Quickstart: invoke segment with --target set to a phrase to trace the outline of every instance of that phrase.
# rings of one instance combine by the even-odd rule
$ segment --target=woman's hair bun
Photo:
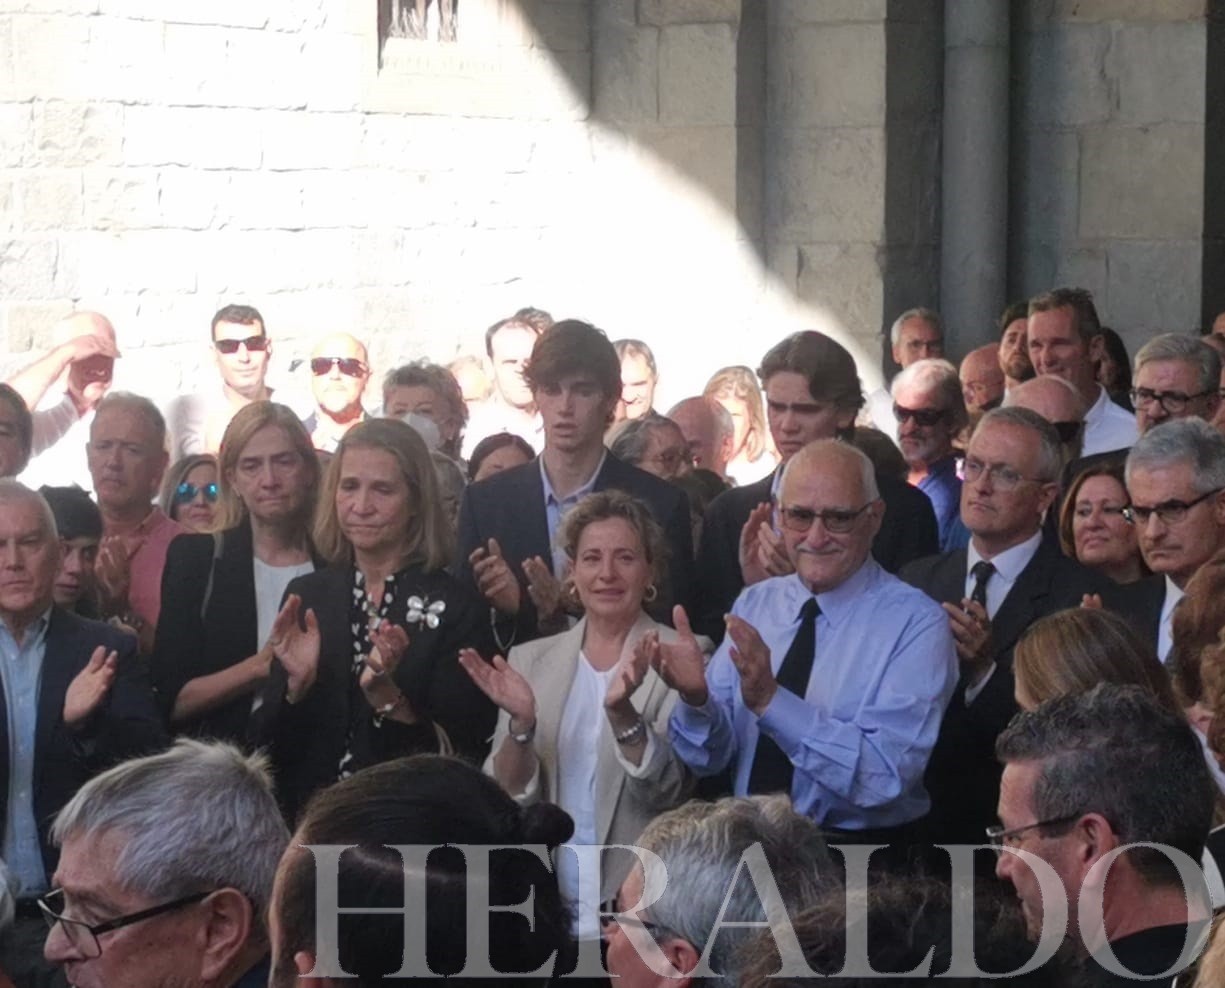
[[[553,803],[536,803],[526,808],[523,812],[522,831],[524,844],[545,844],[551,851],[571,838],[574,832],[574,823],[570,815]]]

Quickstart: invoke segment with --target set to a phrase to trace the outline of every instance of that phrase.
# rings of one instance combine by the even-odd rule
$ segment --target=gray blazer
[[[596,805],[597,835],[602,844],[634,844],[648,822],[661,812],[679,805],[689,797],[695,781],[670,745],[667,729],[669,717],[678,695],[650,668],[631,701],[641,713],[658,749],[649,772],[634,778],[619,762],[616,742],[606,717],[601,718],[601,743],[597,754]],[[511,793],[522,804],[557,800],[558,764],[564,753],[558,752],[558,737],[565,706],[577,668],[586,625],[585,618],[566,632],[512,648],[507,661],[532,685],[537,705],[537,725],[533,744],[537,762],[536,772],[522,793]],[[613,898],[635,860],[628,853],[610,852],[604,855],[604,873],[601,879],[601,899]],[[631,651],[648,630],[658,630],[661,641],[676,641],[676,631],[655,622],[645,612],[641,614],[626,639],[623,652]],[[492,761],[503,743],[508,743],[509,715],[500,710],[490,754],[483,771],[496,778]]]

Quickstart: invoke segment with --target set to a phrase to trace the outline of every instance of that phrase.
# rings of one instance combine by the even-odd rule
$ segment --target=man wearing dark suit
[[[1001,769],[994,756],[994,741],[1016,712],[1011,651],[1026,628],[1041,616],[1080,604],[1084,593],[1110,593],[1105,579],[1065,556],[1042,538],[1042,517],[1055,498],[1061,461],[1059,437],[1049,422],[1027,408],[1002,408],[987,413],[976,428],[966,454],[960,516],[971,533],[970,547],[917,561],[904,567],[900,576],[945,606],[962,665],[961,680],[947,711],[925,781],[932,798],[931,836],[938,843],[982,843],[984,828],[994,823]]]
[[[619,488],[643,501],[665,532],[670,553],[653,613],[669,621],[673,603],[691,604],[693,550],[687,497],[680,489],[614,457],[604,448],[603,435],[621,391],[620,361],[603,332],[578,320],[565,320],[539,336],[524,374],[543,420],[545,445],[537,460],[486,479],[466,489],[459,514],[457,574],[474,585],[495,610],[500,652],[559,627],[557,580],[563,576],[564,554],[552,544],[561,516],[588,492]]]
[[[746,584],[791,572],[781,537],[772,526],[772,506],[786,461],[797,451],[817,439],[848,438],[853,434],[854,420],[864,400],[853,358],[840,344],[821,333],[807,330],[787,337],[767,352],[757,373],[765,389],[769,427],[782,461],[776,471],[755,483],[720,494],[708,508],[704,520],[697,567],[699,609],[693,626],[716,641],[723,638],[723,617]],[[885,570],[895,572],[905,563],[939,550],[937,523],[929,499],[915,487],[880,473],[876,478],[885,509],[879,530],[872,543],[872,555]]]
[[[135,639],[106,625],[82,619],[53,605],[53,586],[61,558],[51,509],[41,496],[14,481],[0,479],[0,665],[4,702],[0,710],[0,818],[3,822],[3,857],[18,886],[16,923],[0,937],[0,967],[20,985],[36,983],[45,975],[41,944],[46,932],[35,899],[48,890],[48,876],[54,871],[58,856],[48,837],[55,814],[90,777],[116,760],[162,747],[166,739],[146,673],[138,659]]]

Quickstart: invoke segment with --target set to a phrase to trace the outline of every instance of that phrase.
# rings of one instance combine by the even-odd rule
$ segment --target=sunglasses
[[[200,493],[204,494],[206,501],[214,504],[218,498],[218,486],[216,482],[198,487],[188,482],[183,482],[175,489],[175,503],[180,504],[185,504],[195,500]]]
[[[365,376],[367,368],[363,362],[355,358],[323,357],[311,358],[310,368],[314,376],[323,376],[329,374],[334,366],[343,375],[356,378]]]
[[[269,342],[267,336],[260,335],[248,337],[244,339],[222,339],[214,341],[214,346],[220,353],[230,355],[236,353],[242,345],[250,352],[262,352],[267,349]]]
[[[899,424],[913,418],[919,427],[931,427],[941,422],[946,414],[946,410],[928,409],[912,409],[894,403],[893,410],[895,418]]]

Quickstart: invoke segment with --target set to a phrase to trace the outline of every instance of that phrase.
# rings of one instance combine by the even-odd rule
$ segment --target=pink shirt
[[[144,540],[131,558],[130,569],[129,604],[133,612],[146,624],[156,626],[160,612],[161,596],[161,582],[169,544],[177,535],[187,533],[187,529],[164,514],[161,509],[155,507],[150,515],[141,525],[139,531]]]

